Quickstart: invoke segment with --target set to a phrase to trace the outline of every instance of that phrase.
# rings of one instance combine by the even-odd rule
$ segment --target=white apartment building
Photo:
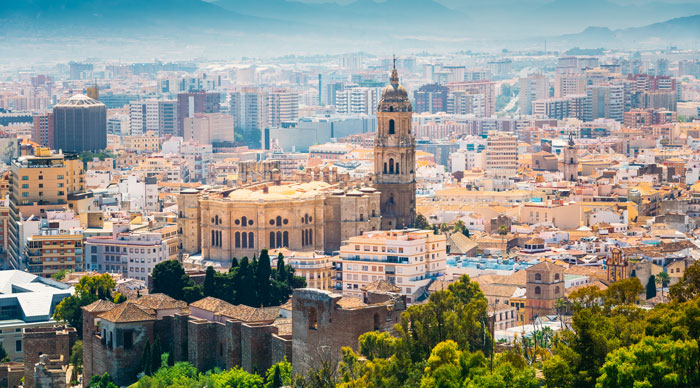
[[[130,135],[134,136],[143,135],[150,131],[155,131],[159,136],[177,134],[177,101],[171,100],[160,100],[151,99],[147,100],[131,102],[129,105],[129,121]],[[127,135],[123,132],[122,135]]]
[[[514,134],[495,131],[489,131],[487,141],[487,145],[485,151],[485,171],[488,177],[511,178],[517,174],[518,165],[517,138]]]
[[[346,114],[366,114],[370,115],[374,114],[381,98],[382,88],[360,87],[355,87],[353,88],[336,91],[336,109],[337,113]]]
[[[200,144],[208,144],[224,142],[234,142],[234,120],[233,116],[220,113],[197,113],[192,117],[184,118],[184,137],[185,141],[193,141]]]
[[[157,264],[166,260],[177,259],[178,245],[177,226],[173,224],[150,230],[140,231],[129,231],[129,223],[113,225],[114,230],[112,236],[89,237],[86,242],[86,259],[88,269],[102,273],[111,273],[120,274],[126,277],[146,281],[148,276]]]
[[[199,144],[192,142],[183,142],[181,146],[181,155],[184,157],[186,166],[189,174],[189,181],[198,181],[206,184],[209,172],[209,167],[212,162],[213,148],[211,144]]]
[[[157,179],[154,177],[148,177],[136,174],[133,174],[121,179],[118,185],[121,196],[121,202],[126,209],[131,212],[146,213],[159,211],[160,207],[158,195]]]
[[[549,81],[546,76],[539,74],[533,74],[526,77],[524,77],[519,80],[520,90],[519,98],[520,114],[527,115],[532,114],[532,105],[533,101],[544,99],[549,97]]]
[[[400,288],[401,294],[406,296],[408,302],[414,302],[423,295],[433,280],[444,275],[446,268],[446,239],[444,235],[436,235],[430,230],[407,229],[407,230],[373,231],[349,239],[340,247],[340,261],[336,260],[336,288],[341,288],[345,295],[362,296],[362,287],[380,279],[388,281]]]
[[[299,117],[299,93],[291,91],[280,90],[269,92],[267,98],[267,125],[271,127],[276,127],[280,126],[282,122],[296,121]]]

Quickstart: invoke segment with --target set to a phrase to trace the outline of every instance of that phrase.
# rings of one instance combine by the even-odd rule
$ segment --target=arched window
[[[249,232],[248,235],[248,247],[249,249],[253,249],[255,244],[254,243],[254,236],[253,232]]]
[[[572,157],[570,160],[570,164],[574,164],[574,160]]]
[[[289,247],[289,235],[287,231],[286,231],[284,232],[283,233],[283,246],[288,247]]]
[[[398,174],[399,174],[399,163],[397,162],[396,164],[395,173]]]
[[[309,245],[313,245],[313,231],[314,230],[310,229],[308,231],[308,243]]]
[[[389,122],[389,134],[395,134],[395,122],[392,118]]]
[[[244,215],[241,219],[241,223],[242,227],[246,227],[247,225],[247,217],[245,216]]]
[[[560,292],[560,287],[558,286],[556,286],[554,292],[556,293],[554,294],[559,294]]]
[[[535,286],[535,293],[536,295],[540,295],[541,293],[541,289],[538,285],[536,288]]]
[[[277,233],[276,231],[276,243],[277,243],[275,247],[278,248],[282,247],[282,234],[279,230]]]
[[[381,324],[380,318],[378,313],[375,313],[373,318],[374,324],[374,330],[376,331],[380,329],[380,322]]]
[[[274,249],[275,247],[275,234],[274,232],[270,232],[269,239],[269,247],[270,249]]]
[[[387,164],[385,161],[384,166],[384,174],[388,173],[387,172]]]
[[[282,226],[282,218],[279,216],[277,216],[276,219],[276,226]]]
[[[246,234],[244,231],[242,235],[241,248],[247,249],[247,241]]]
[[[535,280],[537,281],[541,281],[542,279],[542,275],[540,273],[536,273],[535,276]]]
[[[240,232],[236,232],[235,235],[235,248],[240,248],[241,246],[240,237],[241,239]]]
[[[394,162],[393,158],[390,158],[389,161],[389,173],[392,174],[394,173]]]
[[[560,279],[560,274],[558,273],[556,273],[554,277],[555,281],[561,280]]]
[[[214,230],[212,230],[211,233],[211,245],[214,246],[215,246],[216,242],[216,238],[215,234],[216,234]]]

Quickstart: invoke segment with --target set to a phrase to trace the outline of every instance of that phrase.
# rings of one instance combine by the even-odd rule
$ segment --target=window
[[[22,180],[25,181],[29,180],[29,177],[27,176],[22,176]]]
[[[309,312],[309,317],[308,324],[309,322],[308,328],[314,330],[318,329],[318,320],[317,313],[316,309],[311,309]]]
[[[133,346],[133,332],[130,330],[125,330],[123,333],[123,341],[124,349],[131,349]]]
[[[556,293],[554,294],[559,294],[560,292],[560,287],[558,286],[556,286],[554,292]]]
[[[556,273],[554,278],[556,282],[557,281],[560,280],[560,276],[559,273]]]
[[[22,192],[22,197],[28,197],[29,195],[29,193],[27,192]]]
[[[395,122],[392,118],[389,122],[389,134],[395,134]]]
[[[25,189],[29,188],[29,185],[27,184],[22,184],[22,188]]]
[[[14,351],[18,352],[22,352],[22,341],[20,340],[16,340],[16,350]]]
[[[253,232],[249,232],[248,235],[249,242],[248,243],[248,247],[249,249],[253,249],[254,247],[254,236]],[[244,238],[245,238],[245,233],[243,234]]]
[[[535,290],[535,295],[540,295],[541,293],[541,288],[538,286],[536,286],[534,292]]]
[[[535,281],[541,281],[542,279],[542,277],[540,273],[536,273],[535,276]]]

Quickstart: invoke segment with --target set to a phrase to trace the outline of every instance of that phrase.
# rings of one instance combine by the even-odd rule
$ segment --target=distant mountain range
[[[333,3],[305,3],[287,0],[6,0],[0,8],[0,48],[16,48],[16,41],[57,45],[62,40],[81,42],[94,39],[96,46],[123,39],[147,46],[156,41],[169,43],[168,51],[178,50],[183,54],[193,46],[201,49],[196,53],[205,55],[207,51],[235,55],[260,55],[320,52],[347,52],[361,50],[478,50],[507,48],[511,49],[539,47],[546,38],[551,48],[588,47],[626,47],[633,44],[661,48],[673,44],[696,47],[700,31],[700,2],[670,4],[657,2],[624,5],[608,0],[556,0],[546,3],[529,0],[466,0],[356,0],[344,5]],[[163,45],[159,43],[147,55],[157,56]]]

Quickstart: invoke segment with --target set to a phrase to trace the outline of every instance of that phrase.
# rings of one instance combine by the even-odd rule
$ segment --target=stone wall
[[[77,338],[77,334],[74,328],[68,328],[62,326],[58,327],[29,329],[25,329],[23,336],[24,352],[24,368],[25,388],[34,388],[34,367],[40,360],[40,356],[44,354],[48,354],[63,358],[64,361],[67,365],[70,355],[70,351]]]
[[[377,304],[345,309],[337,305],[342,295],[314,289],[295,289],[293,299],[293,328],[292,361],[295,372],[303,373],[323,360],[338,361],[340,354],[341,348],[347,346],[357,350],[359,336],[372,330],[388,331],[397,322],[400,311],[394,310],[390,304]]]
[[[272,365],[270,363],[272,351],[272,346],[271,342],[272,334],[277,334],[277,327],[266,325],[241,324],[241,352],[242,358],[241,367],[245,370],[251,373],[255,372],[262,373]]]

